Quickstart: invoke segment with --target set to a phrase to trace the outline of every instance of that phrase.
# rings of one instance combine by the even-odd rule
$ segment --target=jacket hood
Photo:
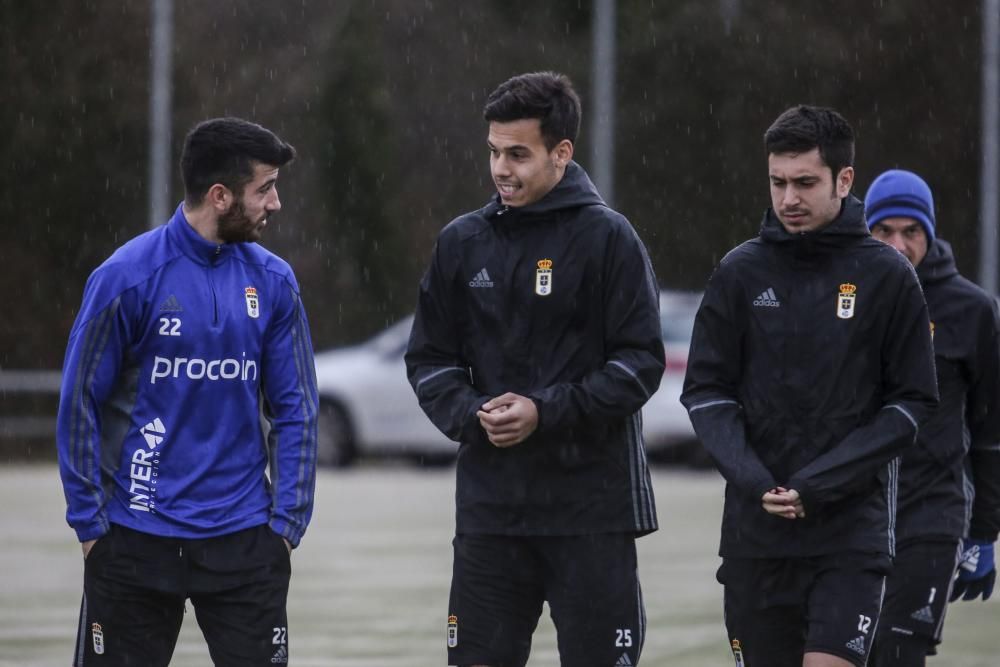
[[[761,225],[760,236],[765,241],[778,243],[793,242],[810,243],[820,245],[842,245],[870,235],[864,216],[864,204],[852,194],[845,198],[840,212],[836,218],[826,226],[818,230],[793,234],[786,231],[772,208],[767,208]]]
[[[590,205],[606,205],[587,173],[579,164],[571,160],[567,165],[563,178],[541,199],[531,204],[521,207],[513,207],[503,204],[498,193],[494,194],[489,202],[482,210],[482,214],[488,218],[509,210],[515,210],[525,215],[548,213],[559,210],[577,208]]]
[[[933,242],[924,258],[916,268],[917,275],[923,285],[939,282],[959,274],[951,247],[948,242],[938,237]]]

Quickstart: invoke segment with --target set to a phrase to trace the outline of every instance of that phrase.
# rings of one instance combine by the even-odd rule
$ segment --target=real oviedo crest
[[[245,288],[245,296],[248,316],[252,318],[259,318],[259,308],[257,291],[254,287],[250,286]]]
[[[837,317],[841,319],[850,319],[854,316],[856,293],[857,288],[855,284],[845,283],[840,285],[838,298],[837,313]]]
[[[552,293],[552,269],[553,263],[551,259],[542,259],[537,262],[535,293],[541,296],[546,296]]]

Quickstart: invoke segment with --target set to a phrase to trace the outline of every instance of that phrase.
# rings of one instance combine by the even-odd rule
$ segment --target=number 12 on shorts
[[[632,636],[631,629],[616,629],[616,638],[615,647],[632,647]]]

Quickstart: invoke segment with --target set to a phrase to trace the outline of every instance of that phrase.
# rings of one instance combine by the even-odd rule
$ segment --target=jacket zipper
[[[210,266],[209,277],[209,282],[213,300],[213,326],[217,326],[219,321],[218,314],[218,300],[214,280],[214,271],[216,267],[216,261],[221,254],[222,246],[221,244],[216,247],[214,256]]]

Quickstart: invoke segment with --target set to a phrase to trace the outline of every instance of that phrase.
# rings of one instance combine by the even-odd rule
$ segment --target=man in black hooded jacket
[[[697,433],[727,481],[718,578],[724,586],[725,621],[736,663],[750,667],[836,667],[865,664],[878,623],[884,579],[892,556],[898,454],[913,443],[919,425],[937,401],[928,312],[914,270],[900,254],[869,236],[860,201],[850,194],[853,177],[853,130],[838,113],[824,108],[796,106],[781,114],[765,135],[772,203],[758,237],[733,249],[714,272],[697,315],[682,399]]]
[[[456,537],[447,634],[449,664],[518,667],[527,663],[533,631],[546,600],[557,630],[561,663],[575,667],[637,665],[644,637],[645,619],[637,573],[635,538],[656,530],[657,521],[641,432],[640,408],[657,389],[664,367],[656,282],[645,248],[628,221],[604,203],[585,171],[571,159],[580,119],[580,101],[565,76],[546,72],[516,76],[491,93],[483,115],[489,123],[490,165],[497,193],[486,207],[457,218],[442,230],[423,281],[406,358],[408,376],[423,409],[443,433],[458,442]]]
[[[949,243],[936,237],[934,205],[931,189],[919,175],[895,168],[880,175],[869,188],[865,201],[867,223],[874,237],[896,248],[914,265],[923,288],[931,319],[940,403],[920,431],[915,446],[906,450],[901,459],[896,532],[897,553],[888,585],[871,666],[876,667],[922,667],[940,641],[948,598],[989,599],[996,575],[992,550],[1000,528],[1000,332],[996,302],[984,291],[958,273]],[[963,550],[969,556],[960,560],[959,579],[953,584],[956,561]]]

